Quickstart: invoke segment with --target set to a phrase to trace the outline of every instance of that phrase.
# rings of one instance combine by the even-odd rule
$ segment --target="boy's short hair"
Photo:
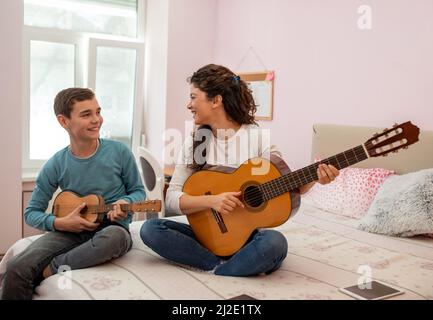
[[[69,88],[61,91],[56,95],[54,102],[54,111],[56,116],[61,115],[66,116],[64,117],[70,118],[70,116],[74,103],[93,99],[95,96],[94,92],[88,88]]]

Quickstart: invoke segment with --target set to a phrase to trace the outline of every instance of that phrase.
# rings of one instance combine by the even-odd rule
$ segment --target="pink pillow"
[[[312,187],[310,191],[303,196],[302,201],[326,211],[333,213],[358,219],[362,217],[368,210],[377,192],[386,179],[395,173],[387,169],[377,168],[366,169],[358,168],[347,168],[340,170],[340,175],[330,184],[324,185],[317,183]]]

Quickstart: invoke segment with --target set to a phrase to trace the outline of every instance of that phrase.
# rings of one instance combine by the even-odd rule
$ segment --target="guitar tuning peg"
[[[385,132],[389,130],[390,129],[386,128],[382,131]]]
[[[378,133],[374,133],[373,136],[375,138],[380,134]]]
[[[388,156],[388,153],[387,153],[382,156],[386,157]]]
[[[394,123],[393,128],[399,127],[398,126],[398,124],[396,123]]]
[[[406,150],[408,149],[408,146],[406,146],[404,147],[402,148]]]

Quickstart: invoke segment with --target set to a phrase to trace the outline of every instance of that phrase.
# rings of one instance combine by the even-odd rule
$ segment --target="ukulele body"
[[[93,213],[87,211],[88,207],[93,206],[102,206],[105,204],[104,200],[102,196],[93,194],[82,197],[70,191],[63,191],[54,199],[53,210],[53,214],[60,218],[68,215],[69,214],[82,203],[86,203],[86,207],[83,208],[80,213],[82,217],[90,222],[101,222],[103,219],[103,214]]]

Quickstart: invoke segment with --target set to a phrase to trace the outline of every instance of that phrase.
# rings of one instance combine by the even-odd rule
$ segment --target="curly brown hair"
[[[257,110],[252,93],[247,84],[240,77],[224,66],[212,64],[208,64],[195,72],[192,76],[188,78],[188,82],[205,93],[209,100],[219,95],[222,97],[222,103],[225,111],[231,119],[240,125],[245,124],[257,124],[253,116]],[[201,125],[193,134],[193,147],[192,151],[193,157],[193,163],[188,166],[192,169],[197,170],[201,170],[206,163],[197,163],[195,155],[196,148],[203,143],[209,142],[208,138],[211,128],[207,125]],[[206,159],[206,148],[203,148],[202,158]],[[203,130],[208,130],[208,133],[203,133]]]

